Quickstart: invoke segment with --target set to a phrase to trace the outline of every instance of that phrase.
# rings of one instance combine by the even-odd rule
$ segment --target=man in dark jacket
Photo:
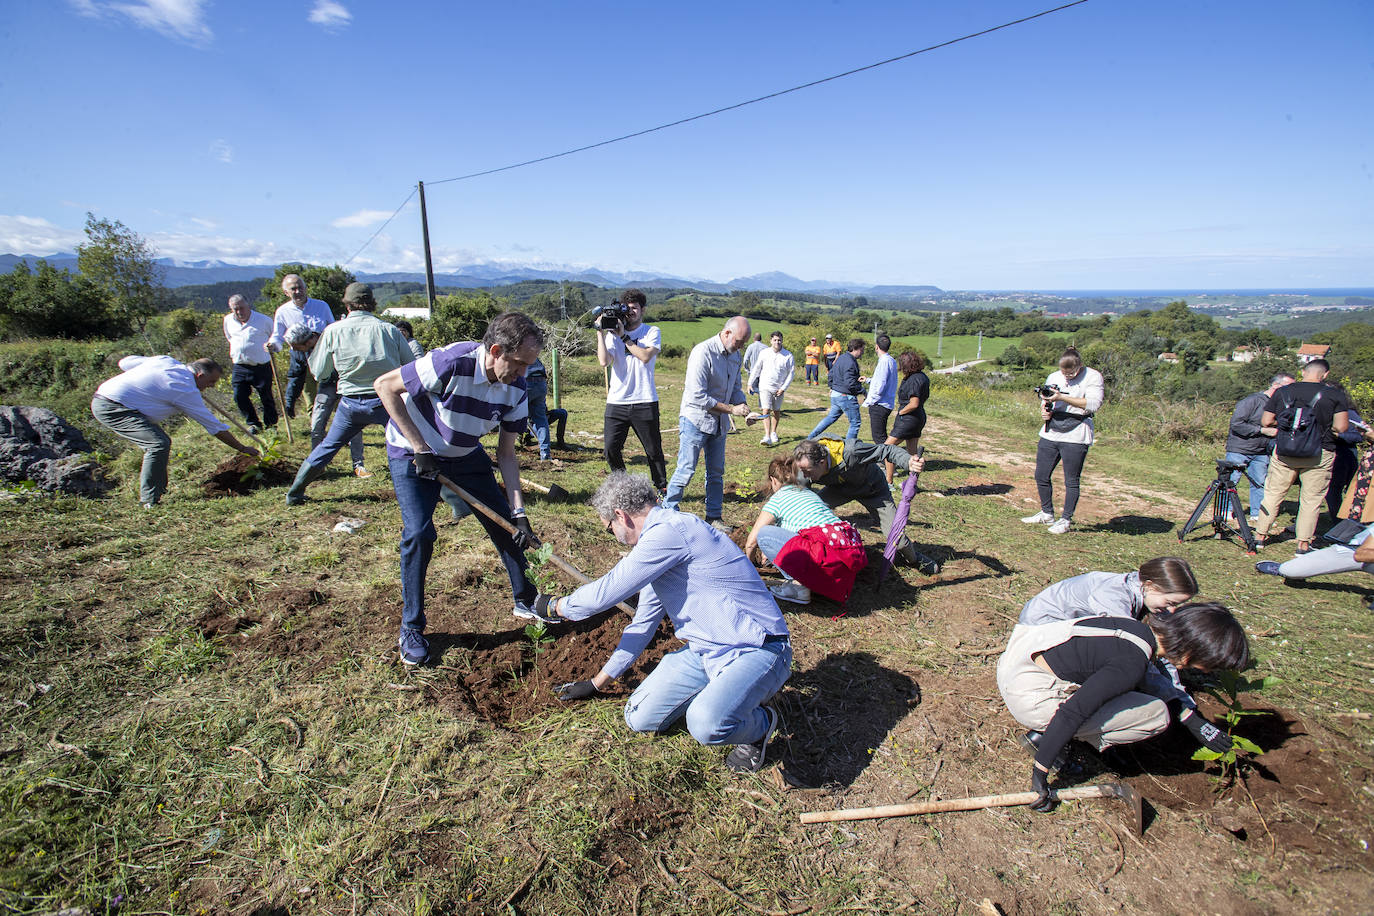
[[[884,461],[916,473],[924,468],[924,459],[907,453],[904,447],[864,442],[855,439],[838,440],[807,438],[794,448],[794,463],[798,485],[818,487],[821,500],[832,509],[856,500],[875,516],[885,536],[889,535],[895,521],[896,509],[884,471]],[[899,541],[898,556],[927,575],[937,575],[940,566],[933,559],[923,554],[902,534]]]
[[[839,355],[830,370],[828,380],[830,390],[830,408],[826,415],[808,435],[807,439],[816,439],[842,415],[847,417],[849,424],[846,441],[858,440],[861,418],[858,396],[864,393],[864,386],[861,380],[858,361],[863,355],[866,346],[861,338],[852,338],[849,343],[847,352]]]
[[[1243,472],[1249,481],[1249,522],[1252,528],[1258,519],[1275,429],[1262,427],[1261,420],[1265,409],[1274,392],[1294,381],[1294,377],[1286,372],[1274,375],[1267,390],[1250,394],[1240,400],[1236,406],[1231,417],[1224,459],[1231,464],[1245,464]],[[1243,471],[1237,470],[1232,473],[1231,480],[1233,484],[1238,482]]]

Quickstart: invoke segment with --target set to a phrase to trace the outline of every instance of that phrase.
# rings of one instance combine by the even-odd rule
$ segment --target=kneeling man
[[[727,536],[693,515],[659,507],[658,492],[648,477],[615,472],[601,486],[590,501],[609,533],[632,551],[605,576],[550,604],[549,619],[580,620],[597,614],[638,593],[638,609],[609,660],[593,678],[560,686],[559,699],[581,699],[596,695],[627,670],[652,639],[665,614],[687,646],[666,656],[631,695],[624,713],[628,727],[637,732],[662,732],[682,717],[694,739],[705,745],[735,745],[725,762],[734,771],[757,772],[764,764],[768,742],[779,725],[778,712],[764,705],[789,677],[792,653],[788,628],[776,603],[751,562]]]

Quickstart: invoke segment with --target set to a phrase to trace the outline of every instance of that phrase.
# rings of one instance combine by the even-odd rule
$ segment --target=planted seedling
[[[263,442],[258,459],[240,476],[240,483],[255,483],[261,480],[270,468],[282,458],[279,436],[275,428],[266,432],[263,437]]]
[[[558,582],[551,569],[552,546],[546,543],[535,549],[524,551],[528,564],[525,574],[528,580],[543,594],[553,594],[557,588]]]
[[[1232,742],[1232,747],[1224,752],[1217,752],[1204,747],[1196,750],[1192,756],[1194,760],[1220,763],[1222,780],[1228,784],[1234,781],[1246,765],[1246,756],[1264,754],[1264,749],[1245,737],[1235,734],[1235,729],[1244,717],[1266,714],[1264,710],[1246,709],[1238,697],[1242,693],[1255,693],[1278,684],[1278,678],[1272,676],[1250,679],[1236,671],[1223,671],[1217,675],[1216,682],[1205,689],[1226,707],[1221,719]]]
[[[524,635],[530,640],[534,653],[538,655],[547,649],[554,641],[554,637],[549,634],[546,625],[541,621],[524,626]]]

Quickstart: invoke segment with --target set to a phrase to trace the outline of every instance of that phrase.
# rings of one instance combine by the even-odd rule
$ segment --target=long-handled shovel
[[[436,479],[440,484],[454,493],[473,509],[479,512],[513,536],[518,535],[518,529],[506,519],[440,473]],[[549,555],[549,560],[580,583],[585,584],[592,581],[577,568],[551,551]],[[616,606],[633,618],[635,611],[628,604],[621,602]]]
[[[265,447],[264,443],[250,432],[238,418],[228,411],[214,399],[209,396],[207,392],[202,391],[201,395],[206,404],[236,427],[260,447]]]
[[[537,483],[527,479],[522,476],[520,480],[523,488],[529,489],[544,495],[548,496],[550,500],[557,501],[567,499],[570,495],[567,491],[556,483],[546,486]]]
[[[950,799],[828,811],[805,812],[800,815],[801,822],[805,824],[984,809],[994,807],[1029,805],[1039,797],[1037,793],[1028,791],[1016,793],[956,799]],[[1143,799],[1134,788],[1124,783],[1104,784],[1062,789],[1055,793],[1060,800],[1102,799],[1120,799],[1126,803],[1131,827],[1137,836],[1143,835]]]
[[[283,390],[277,370],[274,356],[269,352],[269,362],[278,398],[280,400],[282,407],[281,417],[285,424],[287,433],[288,443],[294,443],[294,435],[291,425],[290,418],[286,416],[285,409],[285,400]]]

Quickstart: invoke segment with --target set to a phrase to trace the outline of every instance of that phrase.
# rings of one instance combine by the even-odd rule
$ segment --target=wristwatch
[[[621,342],[627,345],[633,342],[628,334],[622,334],[620,337]]]

